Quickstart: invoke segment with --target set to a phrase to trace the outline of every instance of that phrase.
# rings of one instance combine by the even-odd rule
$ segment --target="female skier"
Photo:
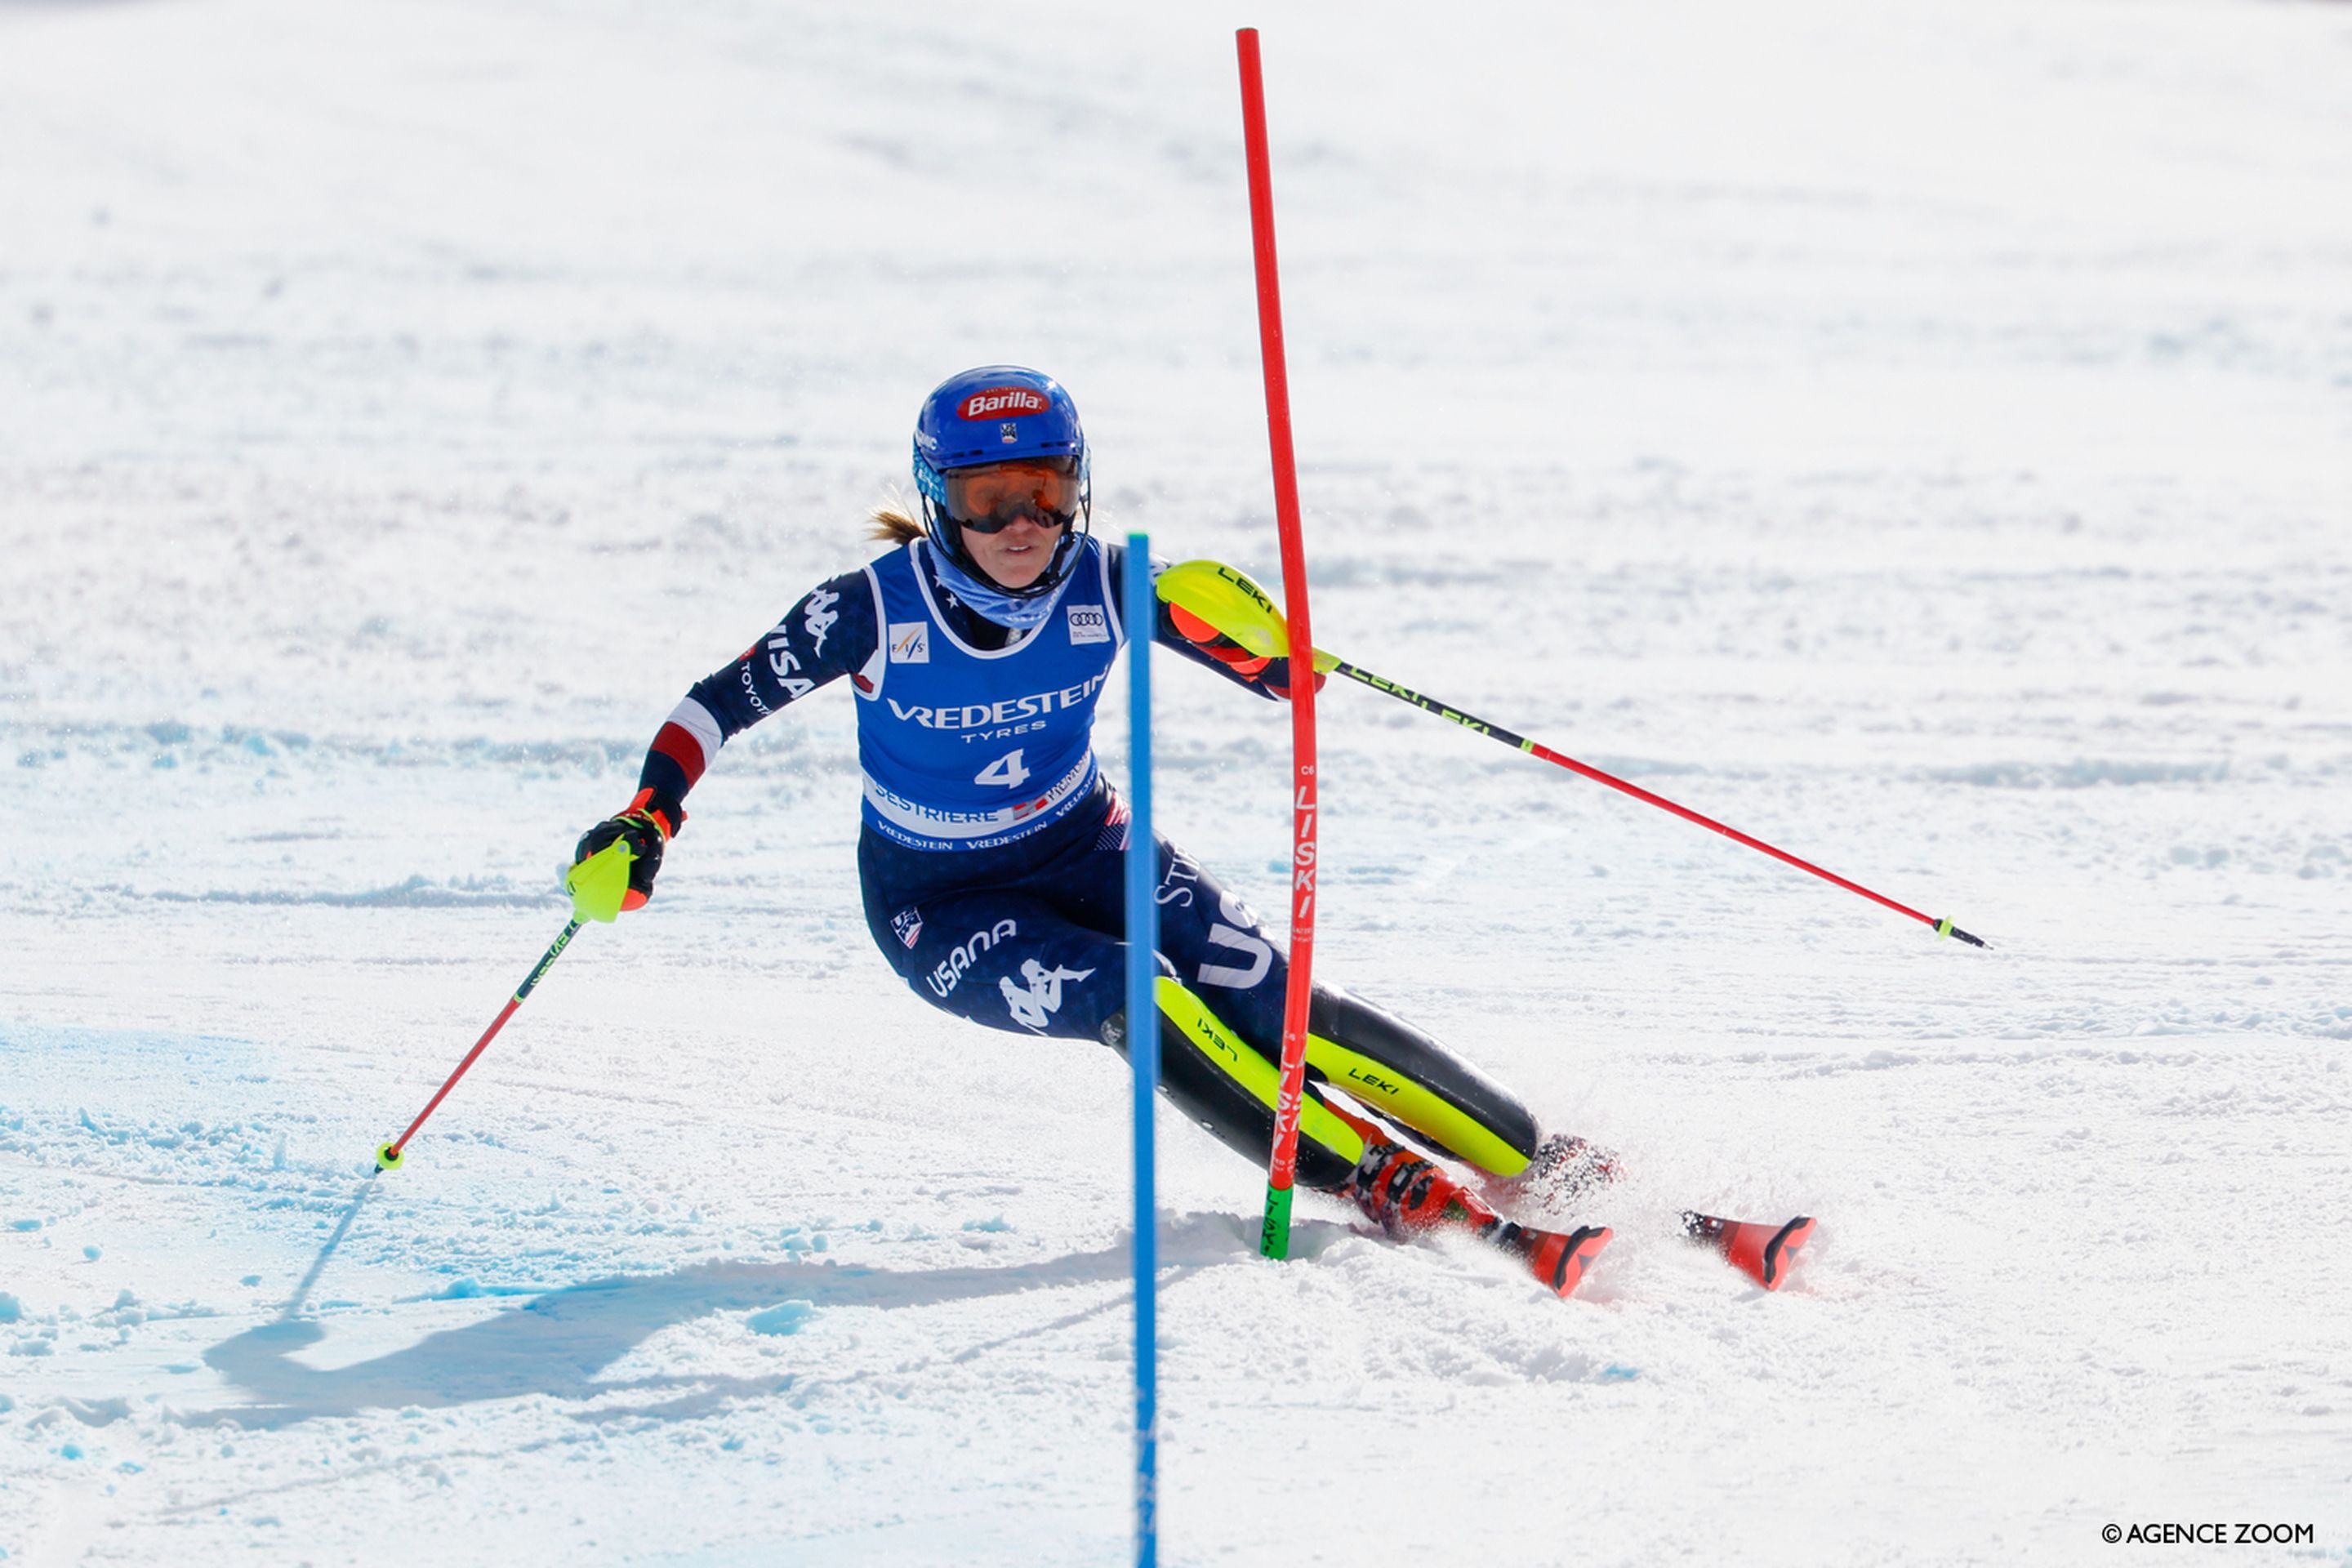
[[[622,841],[634,858],[624,909],[643,907],[690,790],[728,738],[843,676],[856,691],[864,800],[858,863],[866,915],[877,946],[915,994],[940,1008],[1002,1031],[1101,1041],[1125,1053],[1123,868],[1129,810],[1101,774],[1090,742],[1097,697],[1129,629],[1119,616],[1124,573],[1154,568],[1090,536],[1089,450],[1065,388],[1035,371],[997,364],[950,376],[920,406],[912,451],[921,520],[891,507],[872,513],[887,554],[814,588],[741,656],[693,687],[656,734],[629,806],[583,837],[578,860]],[[1611,1157],[1572,1136],[1544,1131],[1521,1100],[1422,1031],[1338,987],[1315,988],[1297,1179],[1352,1201],[1391,1235],[1454,1224],[1518,1253],[1550,1288],[1566,1295],[1610,1232],[1588,1226],[1565,1235],[1515,1225],[1367,1113],[1373,1112],[1483,1173],[1487,1196],[1549,1216],[1616,1169]],[[1162,1089],[1183,1111],[1256,1164],[1271,1147],[1287,965],[1255,916],[1194,860],[1162,837],[1158,841]],[[1265,698],[1287,697],[1288,661],[1255,658],[1204,622],[1162,602],[1149,636]]]

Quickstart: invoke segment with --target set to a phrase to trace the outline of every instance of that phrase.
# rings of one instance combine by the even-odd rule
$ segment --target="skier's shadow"
[[[211,1417],[257,1429],[383,1408],[434,1408],[536,1394],[582,1401],[628,1390],[678,1388],[698,1391],[681,1403],[630,1415],[685,1415],[735,1396],[772,1394],[793,1384],[791,1375],[745,1380],[703,1373],[623,1380],[600,1379],[599,1373],[661,1329],[715,1312],[754,1310],[800,1300],[817,1308],[909,1308],[1069,1286],[1125,1282],[1132,1263],[1125,1243],[1028,1266],[898,1271],[813,1261],[703,1263],[656,1275],[608,1277],[557,1289],[466,1326],[436,1331],[403,1349],[346,1366],[320,1370],[293,1358],[326,1335],[316,1320],[286,1318],[240,1332],[205,1352],[205,1362],[257,1402],[208,1413]],[[1254,1252],[1255,1227],[1234,1215],[1198,1215],[1163,1219],[1160,1235],[1163,1271],[1229,1261]],[[1336,1233],[1306,1238],[1318,1246],[1347,1234],[1345,1227],[1305,1222],[1297,1229]],[[1125,1304],[1123,1291],[1061,1321],[1067,1322]]]

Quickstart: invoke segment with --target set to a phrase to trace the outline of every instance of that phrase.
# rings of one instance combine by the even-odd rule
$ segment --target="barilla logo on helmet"
[[[1015,418],[1044,412],[1049,407],[1049,401],[1044,394],[1027,387],[1007,385],[981,390],[967,396],[958,406],[959,418],[967,421],[1008,417]]]

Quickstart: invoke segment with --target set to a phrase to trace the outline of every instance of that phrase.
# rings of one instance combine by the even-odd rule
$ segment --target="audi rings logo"
[[[973,393],[958,406],[959,417],[966,422],[992,418],[1015,418],[1044,412],[1048,406],[1048,400],[1044,395],[1030,388],[1008,385],[986,389]]]

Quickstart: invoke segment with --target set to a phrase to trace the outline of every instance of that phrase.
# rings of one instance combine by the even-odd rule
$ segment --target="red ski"
[[[1431,1159],[1399,1142],[1368,1140],[1367,1150],[1347,1194],[1389,1235],[1402,1237],[1444,1227],[1457,1227],[1523,1259],[1531,1273],[1556,1294],[1565,1298],[1576,1289],[1594,1258],[1613,1236],[1610,1228],[1587,1226],[1561,1234],[1508,1222]],[[1378,1133],[1370,1124],[1356,1123],[1369,1133]]]
[[[1792,1262],[1810,1239],[1815,1222],[1811,1216],[1799,1215],[1777,1226],[1768,1222],[1742,1222],[1686,1211],[1681,1215],[1685,1233],[1692,1241],[1710,1246],[1768,1291],[1777,1291],[1788,1279]]]
[[[1558,1295],[1566,1298],[1576,1289],[1591,1263],[1614,1234],[1608,1226],[1582,1226],[1565,1234],[1536,1230],[1505,1222],[1504,1233],[1490,1239],[1522,1254],[1534,1276]]]

